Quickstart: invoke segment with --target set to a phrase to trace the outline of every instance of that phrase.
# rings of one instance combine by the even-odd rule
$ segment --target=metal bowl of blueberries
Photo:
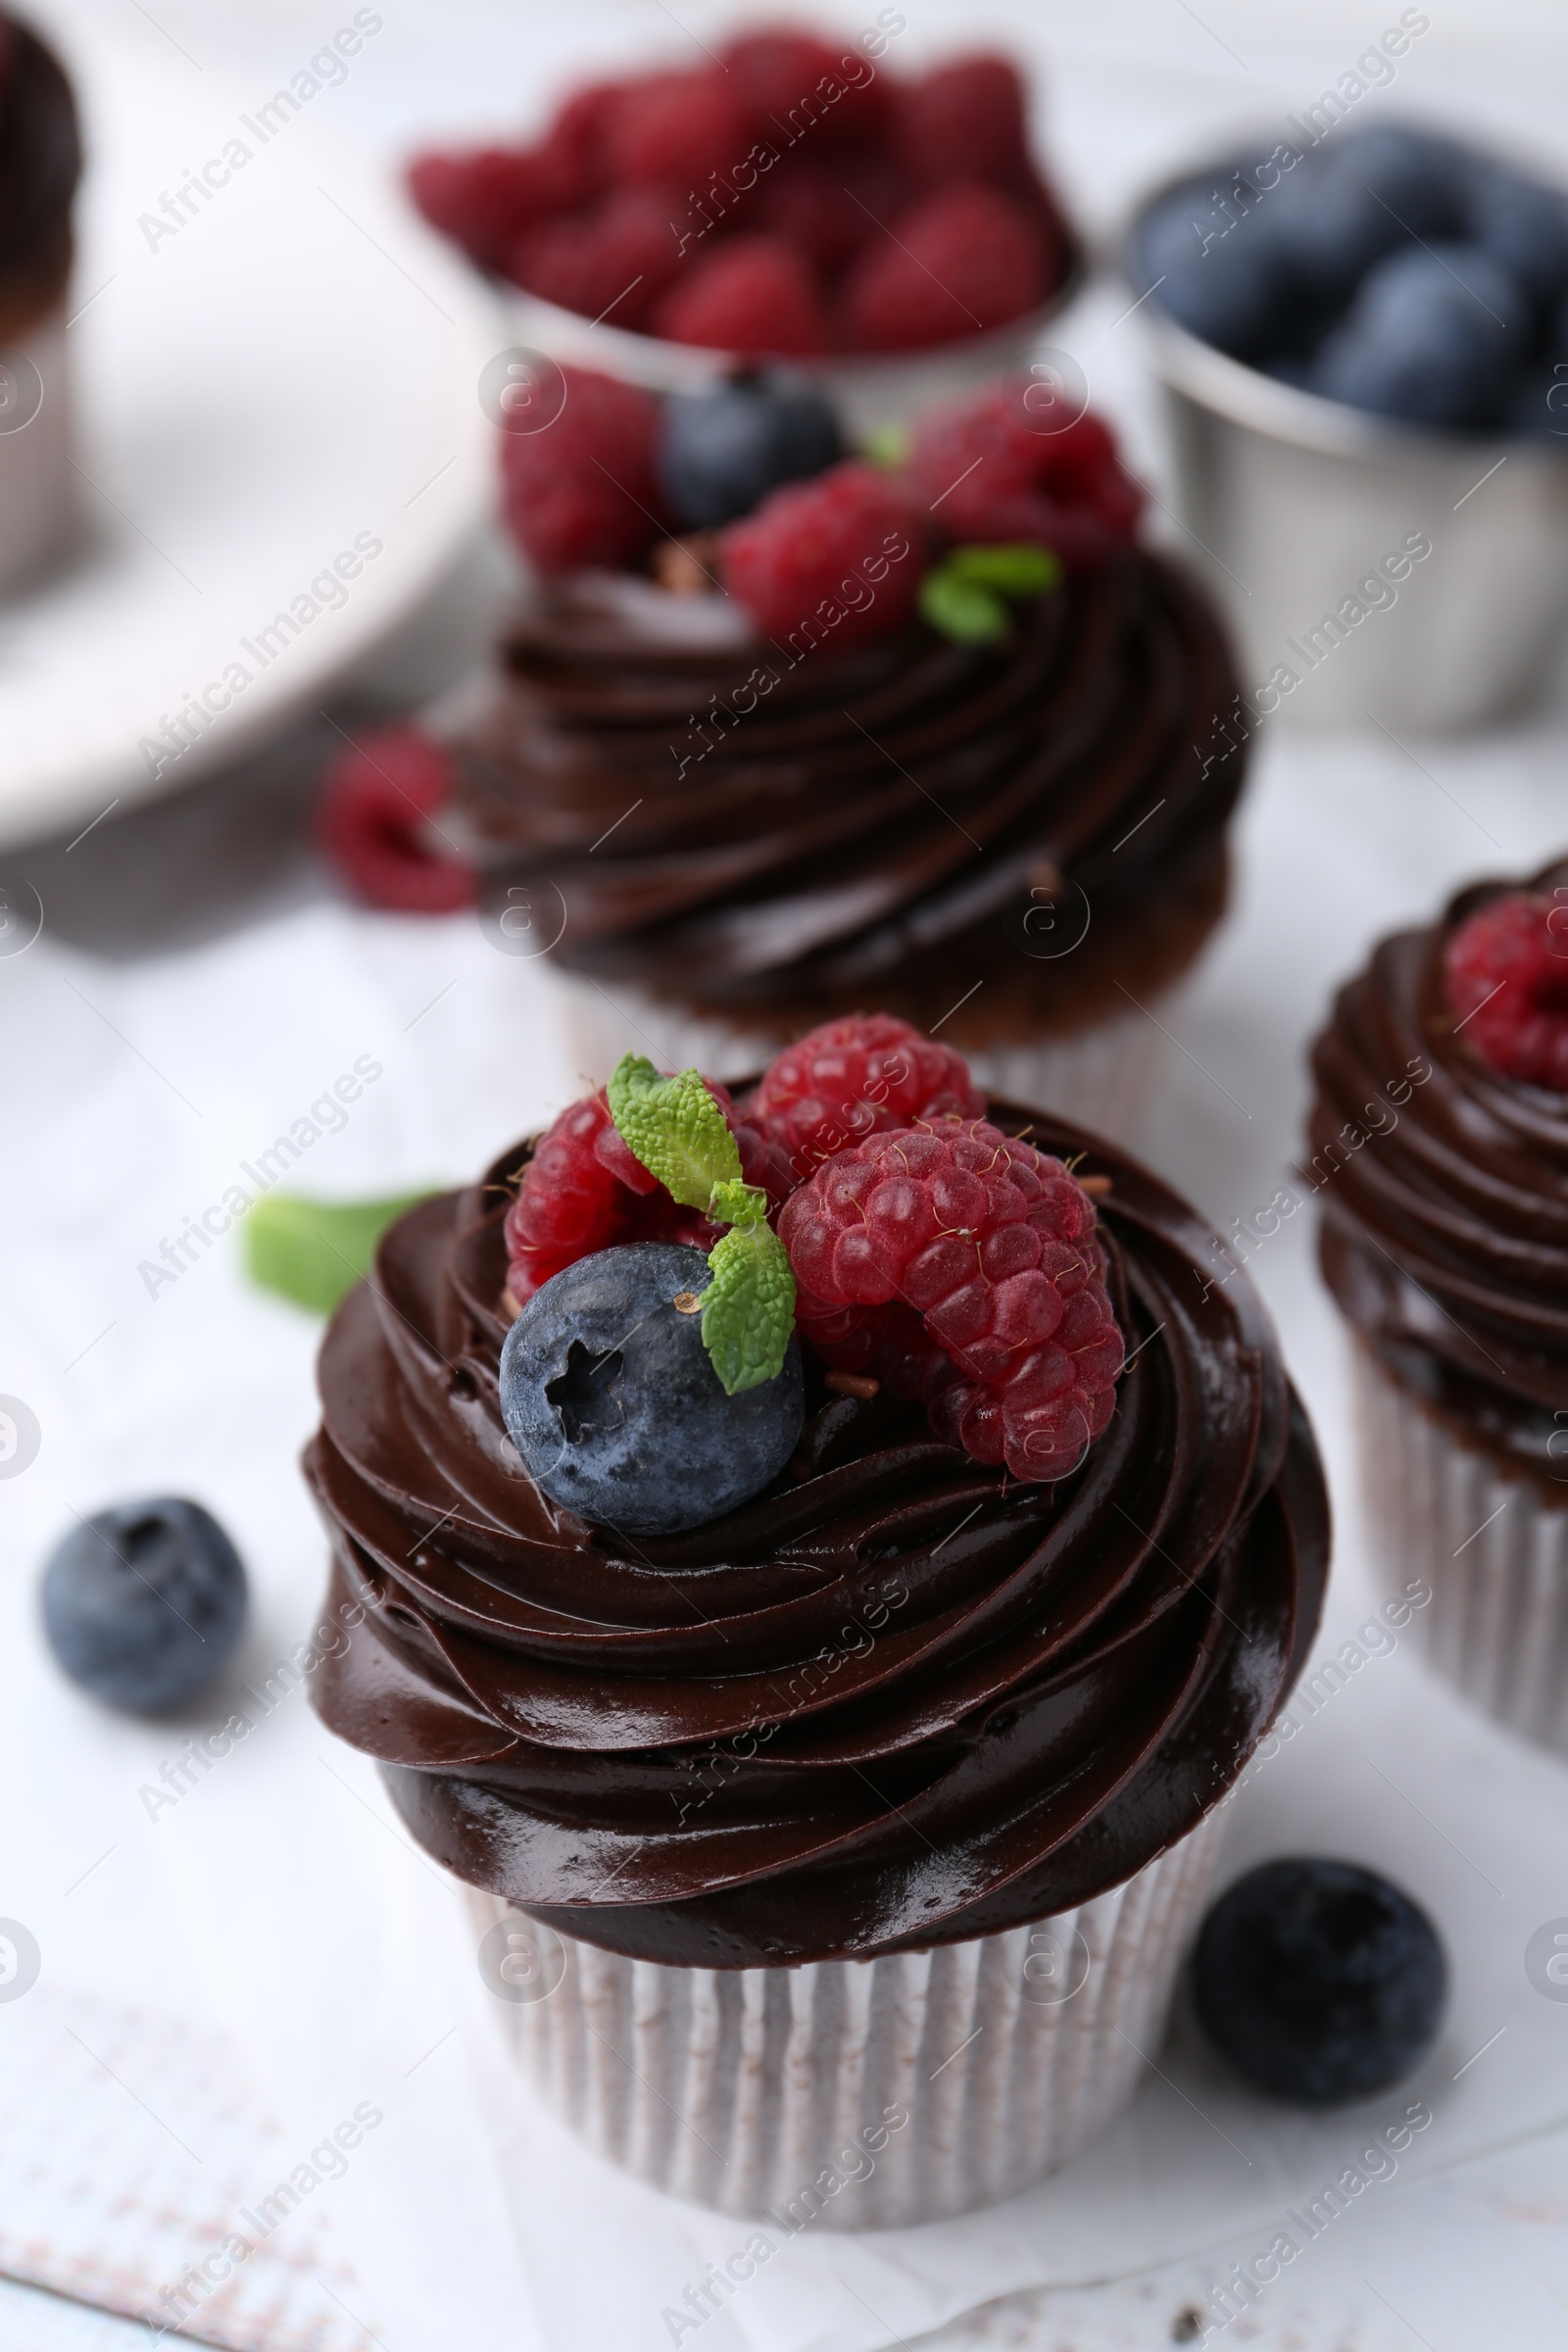
[[[1386,124],[1325,132],[1315,145],[1249,149],[1169,181],[1139,209],[1123,249],[1152,368],[1167,389],[1182,520],[1237,630],[1246,672],[1242,724],[1276,712],[1326,726],[1373,721],[1393,731],[1468,727],[1522,706],[1541,691],[1568,633],[1568,194],[1537,175],[1430,131]]]

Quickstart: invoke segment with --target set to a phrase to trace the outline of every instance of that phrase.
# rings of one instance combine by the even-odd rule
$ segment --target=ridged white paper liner
[[[64,534],[73,505],[72,444],[65,298],[26,330],[12,352],[0,354],[0,589],[7,589],[36,568]],[[24,424],[14,420],[30,411]]]
[[[532,1923],[495,1896],[465,1889],[483,1942],[480,1962],[514,2057],[536,2093],[598,2153],[671,2194],[786,2229],[886,2230],[952,2215],[1011,2195],[1065,2164],[1102,2132],[1130,2100],[1163,2034],[1175,1975],[1210,1890],[1222,1825],[1213,1814],[1117,1888],[1045,1922],[927,1951],[866,1961],[737,1970],[683,1968],[627,1960]]]
[[[1568,1755],[1568,1483],[1560,1504],[1549,1503],[1528,1478],[1510,1475],[1480,1449],[1467,1447],[1376,1363],[1361,1345],[1354,1345],[1366,1508],[1376,1536],[1376,1571],[1393,1593],[1419,1578],[1431,1588],[1432,1599],[1411,1620],[1411,1631],[1430,1666],[1490,1715],[1523,1737]]]
[[[1162,1024],[1180,991],[1179,986],[1154,999],[1155,1016],[1133,1008],[1073,1036],[978,1051],[961,1048],[979,1085],[989,1093],[1051,1111],[1114,1140],[1136,1146],[1151,1097],[1173,1045]],[[608,991],[583,978],[557,970],[578,1074],[587,1082],[601,1085],[626,1052],[644,1054],[665,1068],[699,1067],[706,1075],[727,1082],[758,1072],[800,1032],[762,1021],[733,1022],[656,999],[616,981]],[[874,992],[868,993],[867,1009],[874,1009]]]

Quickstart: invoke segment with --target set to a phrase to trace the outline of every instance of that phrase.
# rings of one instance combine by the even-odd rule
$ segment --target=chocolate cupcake
[[[1311,1056],[1317,1091],[1310,1126],[1311,1177],[1323,1209],[1321,1267],[1353,1334],[1368,1506],[1378,1574],[1406,1595],[1417,1581],[1433,1595],[1416,1619],[1429,1663],[1490,1713],[1524,1736],[1568,1754],[1568,860],[1522,884],[1489,880],[1459,893],[1435,924],[1383,940],[1366,969],[1341,991]]]
[[[750,1070],[810,1026],[875,1002],[959,1046],[986,1083],[1120,1134],[1134,1127],[1168,1043],[1166,1000],[1196,960],[1227,904],[1227,823],[1244,780],[1246,738],[1223,729],[1237,680],[1208,602],[1178,565],[1136,541],[1142,499],[1098,418],[1030,408],[1031,385],[1010,385],[926,422],[893,468],[838,459],[830,414],[799,479],[759,494],[767,467],[739,464],[770,430],[785,465],[782,414],[817,397],[778,379],[672,403],[576,374],[554,426],[506,442],[510,519],[541,581],[506,632],[493,678],[429,727],[442,744],[379,743],[337,768],[328,802],[345,866],[367,883],[350,804],[408,836],[417,808],[439,827],[417,851],[460,849],[478,875],[499,945],[544,954],[562,980],[583,1069],[601,1079],[627,1049],[728,1076]],[[650,519],[663,511],[721,526],[662,539]]]
[[[70,467],[65,331],[66,294],[73,257],[72,206],[81,163],[76,115],[70,84],[55,55],[24,24],[0,12],[0,348],[6,355],[0,367],[0,589],[31,571],[57,541],[69,507]]]
[[[423,1203],[388,1230],[373,1274],[339,1308],[321,1351],[322,1427],[307,1462],[332,1539],[334,1598],[364,1627],[313,1686],[327,1725],[375,1758],[415,1838],[469,1887],[484,1970],[535,2087],[603,2153],[678,2194],[756,2214],[831,2176],[854,2188],[820,2214],[823,2226],[889,2227],[1003,2197],[1069,2159],[1131,2097],[1209,1886],[1224,1795],[1308,1653],[1327,1566],[1326,1499],[1313,1442],[1247,1278],[1206,1282],[1214,1236],[1170,1191],[1120,1152],[1058,1120],[975,1098],[960,1060],[879,1020],[798,1047],[747,1101],[634,1064],[466,1191]],[[702,1305],[712,1220],[734,1219],[708,1260],[715,1298],[754,1247],[796,1296],[766,1349]],[[744,1407],[766,1438],[748,1494],[711,1512],[705,1431]],[[668,1403],[706,1347],[710,1395]],[[730,1154],[727,1183],[707,1194],[711,1139]],[[662,1160],[648,1103],[682,1143]]]

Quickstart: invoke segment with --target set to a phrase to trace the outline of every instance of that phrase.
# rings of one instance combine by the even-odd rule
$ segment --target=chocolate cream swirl
[[[1310,1122],[1310,1171],[1324,1212],[1319,1250],[1326,1279],[1348,1320],[1395,1377],[1527,1471],[1559,1483],[1568,1468],[1568,1100],[1495,1071],[1456,1030],[1445,987],[1444,956],[1448,937],[1468,917],[1504,891],[1568,889],[1567,859],[1523,883],[1487,880],[1455,896],[1436,924],[1384,939],[1365,969],[1341,990],[1311,1057],[1317,1092]]]
[[[1097,924],[1156,899],[1215,858],[1244,775],[1245,746],[1222,731],[1237,689],[1229,653],[1207,603],[1179,570],[1156,556],[1127,547],[1102,569],[1016,609],[1013,633],[994,645],[957,646],[919,624],[857,652],[774,644],[720,625],[713,639],[659,631],[658,608],[708,607],[721,625],[728,600],[642,593],[642,625],[578,584],[554,591],[514,622],[504,649],[504,678],[481,716],[460,733],[454,812],[480,861],[561,895],[546,910],[562,961],[592,974],[724,1003],[808,1001],[952,961],[956,948],[1018,940],[1037,884],[1092,906]]]
[[[934,1441],[918,1406],[832,1396],[809,1370],[802,1452],[762,1497],[679,1539],[628,1541],[552,1506],[523,1474],[498,1412],[498,1357],[505,1334],[503,1214],[527,1147],[500,1159],[481,1184],[416,1207],[387,1232],[373,1275],[340,1305],[321,1349],[322,1427],[306,1460],[333,1541],[333,1603],[365,1621],[313,1682],[325,1723],[380,1762],[398,1811],[440,1863],[569,1933],[629,1955],[686,1965],[736,1966],[858,1956],[956,1939],[1047,1916],[1122,1881],[1190,1829],[1236,1778],[1305,1658],[1318,1616],[1327,1559],[1327,1505],[1315,1446],[1246,1276],[1211,1285],[1212,1232],[1152,1175],[1082,1131],[997,1104],[998,1123],[1112,1179],[1101,1209],[1111,1295],[1130,1351],[1113,1421],[1072,1477],[1024,1487]]]
[[[72,250],[71,208],[82,165],[75,106],[69,81],[54,54],[26,25],[0,13],[0,324],[19,332],[60,294],[68,274]]]

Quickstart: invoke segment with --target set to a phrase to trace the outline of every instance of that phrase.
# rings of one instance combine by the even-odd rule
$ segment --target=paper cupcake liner
[[[1072,1035],[963,1051],[978,1084],[990,1094],[1053,1111],[1108,1138],[1136,1147],[1151,1098],[1173,1048],[1164,1023],[1180,992],[1180,983],[1154,999],[1154,1014],[1134,1008]],[[555,973],[578,1073],[586,1083],[602,1084],[626,1052],[647,1055],[667,1069],[695,1066],[725,1083],[755,1074],[801,1031],[761,1019],[734,1020],[661,1000],[618,982],[608,989],[559,969]]]
[[[921,1952],[790,1967],[708,1970],[629,1960],[539,1926],[496,1896],[466,1889],[480,1941],[480,1964],[518,2067],[541,2099],[599,2154],[666,2192],[781,2229],[882,2230],[953,2215],[1010,2195],[1069,2162],[1126,2107],[1161,2038],[1178,1967],[1210,1890],[1223,1823],[1213,1814],[1120,1886],[1047,1921]]]
[[[1568,1756],[1568,1483],[1559,1502],[1548,1501],[1529,1478],[1511,1475],[1487,1454],[1464,1444],[1394,1380],[1360,1346],[1354,1347],[1365,1501],[1375,1538],[1376,1571],[1390,1592],[1402,1599],[1417,1579],[1430,1588],[1432,1598],[1412,1618],[1410,1632],[1430,1667],[1499,1722],[1525,1738]]]
[[[4,363],[10,384],[2,384],[0,412],[0,589],[7,589],[36,568],[65,533],[74,501],[65,297],[18,336]],[[28,411],[24,423],[15,420]]]

